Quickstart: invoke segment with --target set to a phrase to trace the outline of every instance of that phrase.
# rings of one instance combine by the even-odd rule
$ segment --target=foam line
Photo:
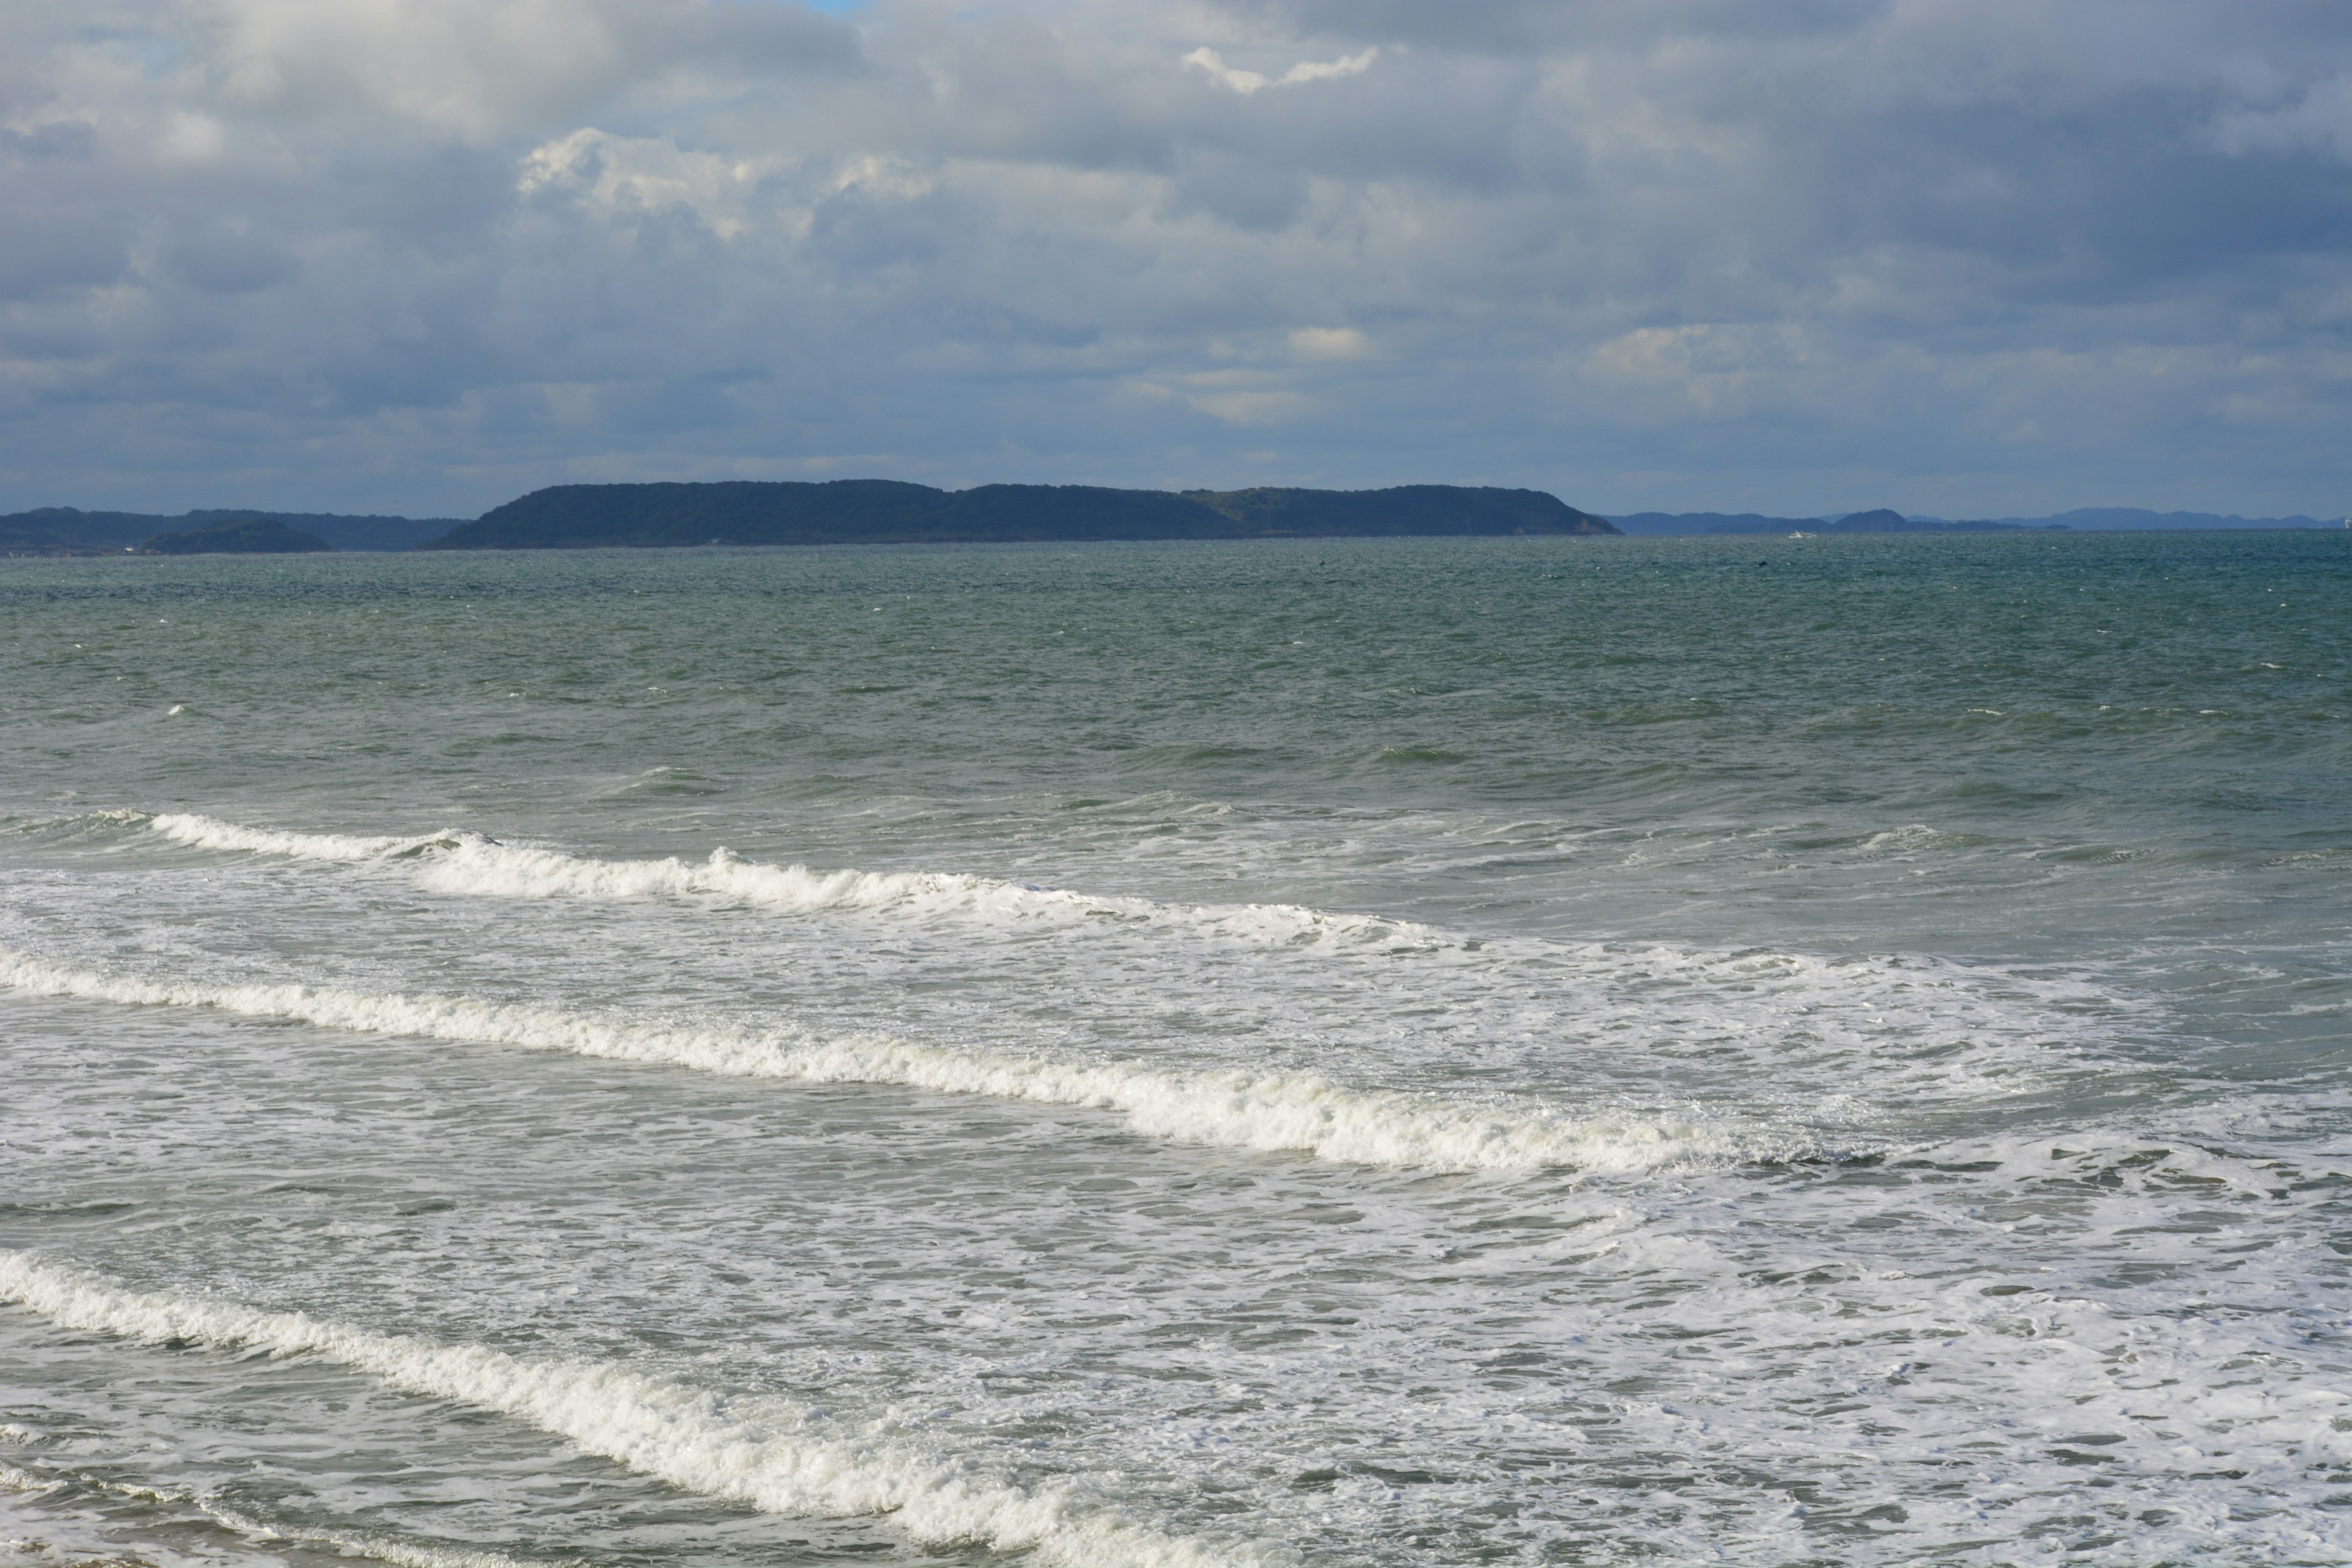
[[[145,819],[146,830],[191,847],[342,863],[415,858],[417,881],[433,891],[470,896],[632,900],[704,898],[795,913],[854,910],[893,910],[909,913],[959,912],[999,920],[1061,916],[1174,921],[1218,936],[1284,942],[1328,937],[1371,942],[1436,940],[1438,932],[1409,922],[1276,904],[1201,907],[1164,904],[1145,899],[1095,896],[959,873],[832,871],[743,860],[722,847],[706,860],[600,860],[453,830],[403,838],[299,833],[250,827],[194,814],[163,814]]]
[[[2125,1005],[2101,985],[1979,973],[1929,958],[1833,957],[1501,937],[1475,941],[1426,925],[1288,905],[1188,905],[1086,895],[950,873],[824,871],[743,861],[720,848],[706,862],[593,859],[454,830],[407,837],[321,835],[255,828],[194,815],[148,816],[109,813],[113,821],[202,847],[382,867],[427,889],[458,896],[694,900],[804,914],[858,909],[893,919],[947,919],[1009,931],[1045,921],[1073,935],[1139,924],[1156,944],[1163,931],[1203,941],[1309,950],[1337,959],[1448,952],[1450,960],[1519,990],[1537,978],[1569,988],[1561,999],[1590,1012],[1622,1016],[1650,1012],[1656,984],[1705,986],[1707,1005],[1738,1006],[1852,1048],[1870,1039],[1902,1039],[1908,1048],[1960,1035],[2035,1044],[1982,1070],[1975,1057],[1947,1070],[1948,1087],[2012,1094],[2050,1058],[2046,1042],[2080,1032],[2058,1009],[2084,1003],[2110,1012]]]
[[[1302,1152],[1339,1163],[1454,1171],[1565,1167],[1613,1171],[1722,1165],[1810,1152],[1799,1142],[1701,1119],[1654,1120],[1629,1115],[1578,1117],[1386,1090],[1349,1089],[1311,1074],[1253,1077],[1238,1072],[1172,1073],[1137,1063],[1087,1064],[926,1046],[877,1036],[830,1037],[802,1032],[759,1033],[683,1023],[646,1024],[457,996],[373,994],[325,986],[169,983],[93,971],[0,949],[0,984],[35,994],[133,1005],[209,1008],[246,1016],[298,1019],[329,1028],[570,1052],[593,1058],[673,1065],[728,1076],[833,1083],[881,1084],[1121,1112],[1135,1133],[1170,1141],[1276,1152]]]
[[[869,1433],[846,1432],[782,1399],[734,1400],[664,1381],[617,1363],[530,1361],[477,1345],[445,1345],[410,1335],[384,1335],[327,1320],[175,1293],[134,1291],[101,1276],[58,1266],[24,1251],[0,1250],[0,1300],[19,1303],[60,1327],[163,1344],[176,1341],[322,1359],[370,1374],[394,1389],[511,1415],[640,1472],[688,1490],[786,1516],[887,1516],[921,1544],[975,1542],[1072,1568],[1213,1568],[1286,1561],[1264,1551],[1216,1552],[1199,1542],[1153,1532],[1066,1490],[1034,1493]]]

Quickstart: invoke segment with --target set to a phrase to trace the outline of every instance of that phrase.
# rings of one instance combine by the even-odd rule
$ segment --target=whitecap
[[[34,994],[134,1005],[208,1008],[246,1016],[296,1019],[335,1029],[569,1052],[586,1057],[671,1065],[728,1076],[829,1083],[878,1084],[1122,1113],[1132,1132],[1171,1142],[1307,1154],[1336,1163],[1454,1171],[1562,1168],[1624,1172],[1724,1165],[1819,1154],[1816,1145],[1791,1131],[1692,1113],[1675,1118],[1618,1112],[1587,1113],[1338,1084],[1313,1073],[1254,1076],[1240,1071],[1174,1072],[1139,1062],[1079,1062],[940,1047],[878,1036],[827,1037],[795,1029],[758,1032],[692,1020],[635,1021],[459,996],[375,994],[327,986],[167,982],[74,967],[33,955],[0,951],[0,984]]]
[[[146,829],[175,842],[201,848],[283,856],[321,861],[355,862],[382,859],[436,844],[455,841],[450,835],[431,835],[411,837],[315,834],[249,827],[193,814],[159,814],[146,818]]]
[[[1296,942],[1327,939],[1379,943],[1443,941],[1431,928],[1380,916],[1334,913],[1295,905],[1186,906],[1132,897],[1102,896],[958,872],[823,870],[796,863],[776,865],[746,860],[720,847],[704,861],[601,859],[455,829],[408,837],[320,834],[251,827],[195,814],[173,813],[148,818],[148,830],[190,847],[343,863],[418,858],[413,875],[429,890],[449,894],[530,899],[710,899],[792,913],[882,909],[917,914],[960,912],[998,921],[1048,916],[1173,922],[1209,935],[1258,942]]]
[[[325,1360],[365,1373],[399,1391],[506,1414],[680,1489],[782,1515],[841,1518],[887,1514],[908,1537],[928,1546],[973,1542],[1077,1568],[1262,1568],[1295,1560],[1278,1547],[1220,1547],[1157,1532],[1071,1490],[1027,1491],[955,1458],[928,1454],[866,1430],[844,1429],[813,1412],[775,1398],[733,1399],[666,1381],[619,1363],[527,1360],[478,1345],[444,1345],[415,1336],[382,1334],[337,1321],[174,1292],[134,1290],[109,1279],[19,1251],[0,1250],[0,1299],[18,1303],[61,1327],[161,1344],[182,1342]],[[419,1556],[404,1568],[459,1568]]]

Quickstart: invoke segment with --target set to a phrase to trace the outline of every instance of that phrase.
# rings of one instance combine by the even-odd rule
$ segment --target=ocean
[[[1042,1565],[2341,1563],[2352,1549],[2352,533],[1508,539],[0,562],[0,1564],[1034,1564]]]

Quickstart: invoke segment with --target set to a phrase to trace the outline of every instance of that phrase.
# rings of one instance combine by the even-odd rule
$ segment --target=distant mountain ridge
[[[45,508],[0,516],[0,554],[84,554],[127,552],[159,535],[197,532],[230,521],[257,518],[316,536],[335,550],[371,552],[406,551],[458,525],[465,520],[300,513],[254,509],[205,509],[173,516],[108,511],[86,511],[72,508]]]
[[[534,491],[421,546],[432,550],[908,542],[1050,542],[1366,536],[1614,535],[1614,526],[1537,490],[1431,485],[1353,492],[1272,487],[1233,491],[1131,490],[1086,486],[987,485],[955,492],[898,480],[851,479],[560,486]]]
[[[2037,520],[2004,519],[1996,521],[2030,527],[2061,525],[2073,529],[2132,531],[2189,529],[2239,530],[2341,528],[2344,519],[2317,519],[2299,514],[2281,517],[2250,518],[2231,514],[2212,514],[2180,511],[2162,513],[2142,509],[2109,508],[2084,508]]]
[[[555,486],[532,492],[472,521],[211,508],[163,515],[49,507],[0,516],[0,555],[123,553],[161,534],[198,532],[233,520],[259,518],[317,537],[338,551],[755,543],[1619,533],[1644,535],[2084,531],[2312,529],[2342,527],[2341,521],[2088,507],[2045,517],[1951,521],[1884,510],[1803,518],[1751,513],[1585,513],[1540,490],[1430,485],[1356,491],[1268,486],[1237,490],[1150,491],[1077,486],[991,485],[957,492],[887,479]]]

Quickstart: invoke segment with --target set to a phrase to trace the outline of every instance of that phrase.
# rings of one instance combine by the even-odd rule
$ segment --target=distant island
[[[372,552],[405,551],[457,527],[464,520],[301,513],[256,508],[200,510],[174,515],[81,510],[66,507],[51,507],[0,516],[0,555],[85,555],[134,552],[159,535],[196,533],[238,521],[263,520],[313,536],[333,550]]]
[[[472,521],[217,509],[165,516],[53,507],[0,516],[0,555],[54,556],[184,552],[186,546],[159,542],[256,521],[271,522],[339,552],[753,544],[1466,536],[1836,534],[2339,528],[2342,522],[2303,516],[2261,518],[2116,508],[2083,509],[2049,517],[1947,521],[1881,509],[1805,517],[1718,512],[1593,515],[1532,489],[1424,485],[1360,491],[1272,487],[1231,490],[1152,491],[1083,486],[990,485],[956,492],[894,480],[561,485],[532,492]]]
[[[824,482],[761,481],[560,486],[534,491],[419,547],[436,550],[917,542],[988,542],[1397,536],[1605,535],[1620,531],[1608,522],[1536,490],[1428,485],[1357,491],[1279,488],[1171,492],[1081,486],[985,485],[957,492],[891,480],[847,479]]]
[[[334,547],[315,534],[299,531],[266,517],[235,518],[200,531],[155,534],[136,548],[139,554],[259,553],[293,553],[331,552]]]

